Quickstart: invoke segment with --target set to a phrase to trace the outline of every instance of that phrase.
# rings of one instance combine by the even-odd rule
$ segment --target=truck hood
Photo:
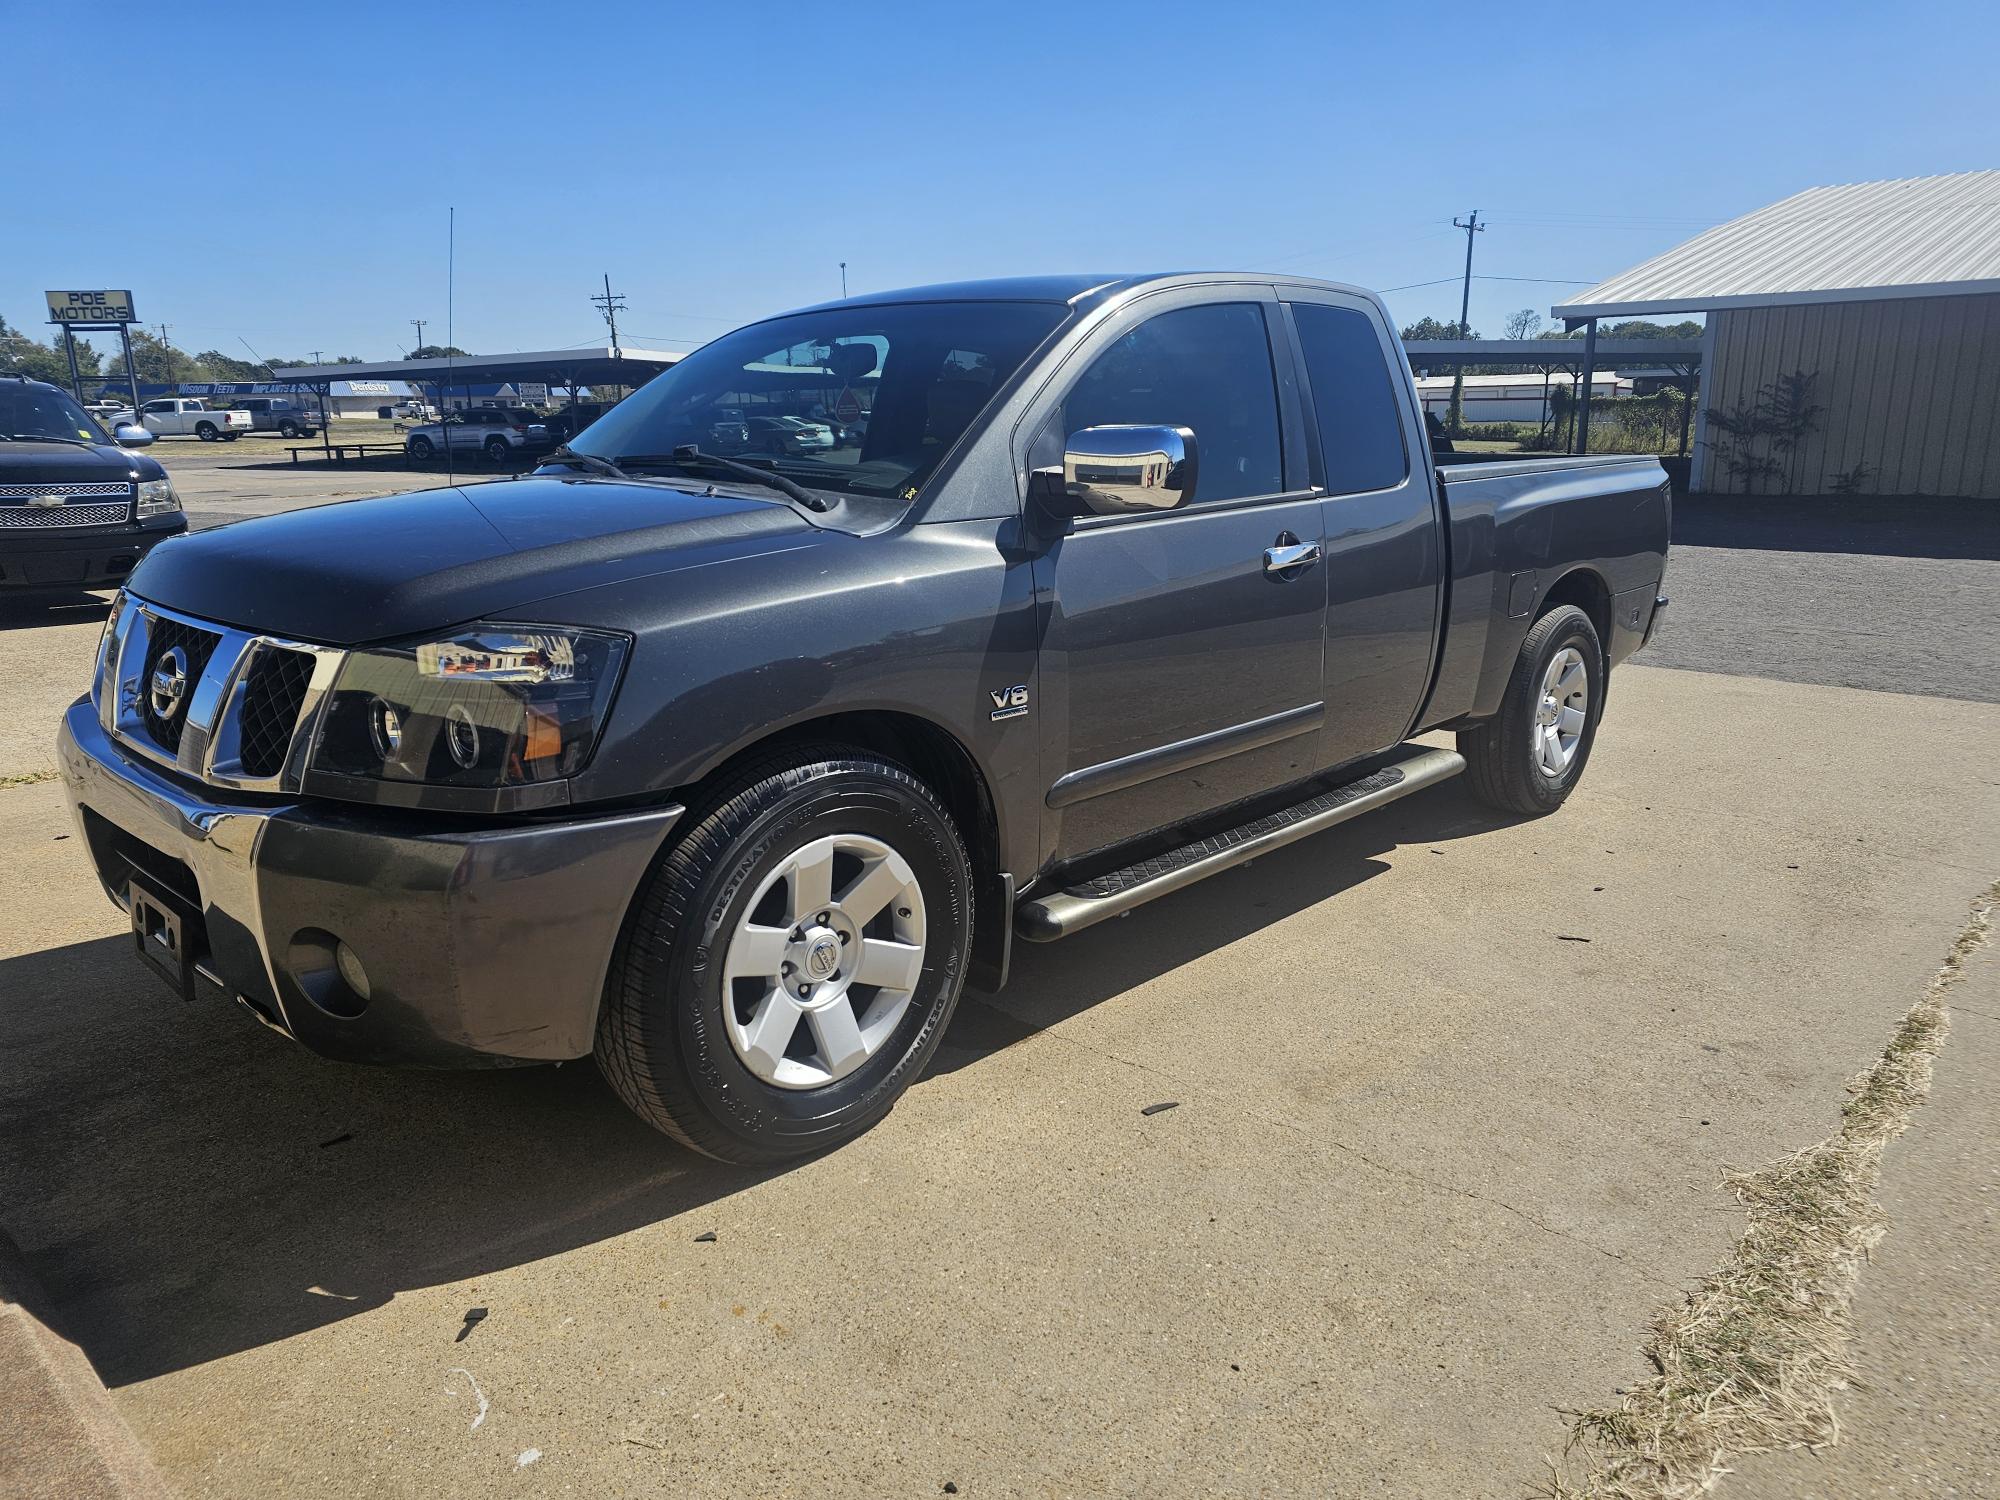
[[[624,579],[783,548],[812,534],[814,528],[784,503],[660,484],[630,484],[542,476],[339,503],[228,525],[165,542],[153,550],[129,579],[130,592],[173,610],[259,632],[334,645],[350,645],[403,637],[505,612],[516,605]],[[586,623],[548,609],[543,616],[553,623]]]
[[[65,443],[16,440],[0,442],[0,484],[117,482],[161,477],[164,471],[156,460],[111,445],[97,444],[87,448]]]

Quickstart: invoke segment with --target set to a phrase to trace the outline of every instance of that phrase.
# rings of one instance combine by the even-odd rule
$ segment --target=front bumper
[[[135,566],[157,543],[186,531],[185,514],[175,513],[141,522],[99,527],[0,530],[0,588],[97,588],[121,585]]]
[[[494,823],[272,798],[229,798],[126,753],[105,732],[85,698],[67,709],[57,743],[60,770],[98,877],[113,901],[127,907],[133,880],[179,915],[198,989],[237,1000],[323,1056],[358,1062],[453,1066],[570,1059],[589,1054],[610,958],[632,895],[683,808],[651,808],[555,822]],[[338,978],[330,955],[337,940],[358,954],[369,983],[365,1001]]]

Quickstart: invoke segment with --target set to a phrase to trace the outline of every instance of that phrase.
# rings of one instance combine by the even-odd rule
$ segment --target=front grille
[[[168,752],[177,754],[191,699],[221,635],[166,616],[151,617],[146,653],[139,682],[139,688],[147,730],[155,742]],[[169,716],[161,717],[155,710],[150,689],[155,672],[166,653],[177,646],[182,650],[186,663],[183,691]]]
[[[128,518],[129,504],[122,502],[115,504],[68,504],[52,508],[32,508],[0,504],[0,528],[15,529],[54,528],[122,523]]]
[[[0,484],[0,505],[39,496],[58,495],[69,501],[80,498],[130,497],[132,490],[130,482],[36,483],[12,483]]]
[[[262,778],[276,775],[283,769],[314,666],[314,658],[308,653],[268,645],[259,651],[246,679],[239,720],[240,765],[243,775]]]

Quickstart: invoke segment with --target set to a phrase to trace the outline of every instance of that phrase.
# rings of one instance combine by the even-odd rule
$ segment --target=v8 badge
[[[1020,684],[1001,690],[988,692],[993,706],[991,718],[995,722],[1025,716],[1029,713],[1029,690],[1026,684]]]

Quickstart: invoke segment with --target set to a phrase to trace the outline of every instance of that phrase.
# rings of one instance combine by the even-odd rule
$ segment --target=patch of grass
[[[61,773],[52,769],[25,773],[0,775],[0,789],[36,784],[57,779]]]
[[[1862,1264],[1888,1224],[1874,1198],[1883,1147],[1903,1130],[1929,1090],[1934,1059],[1950,1028],[1945,996],[1962,976],[1966,959],[1987,941],[2000,897],[2000,881],[1979,897],[1945,960],[1875,1063],[1850,1082],[1840,1132],[1806,1150],[1751,1172],[1724,1178],[1748,1212],[1748,1223],[1731,1259],[1655,1323],[1643,1349],[1658,1371],[1614,1408],[1570,1413],[1570,1438],[1539,1494],[1551,1500],[1680,1500],[1706,1493],[1725,1472],[1730,1455],[1832,1444],[1840,1435],[1832,1398],[1855,1377],[1848,1355],[1852,1295]]]

